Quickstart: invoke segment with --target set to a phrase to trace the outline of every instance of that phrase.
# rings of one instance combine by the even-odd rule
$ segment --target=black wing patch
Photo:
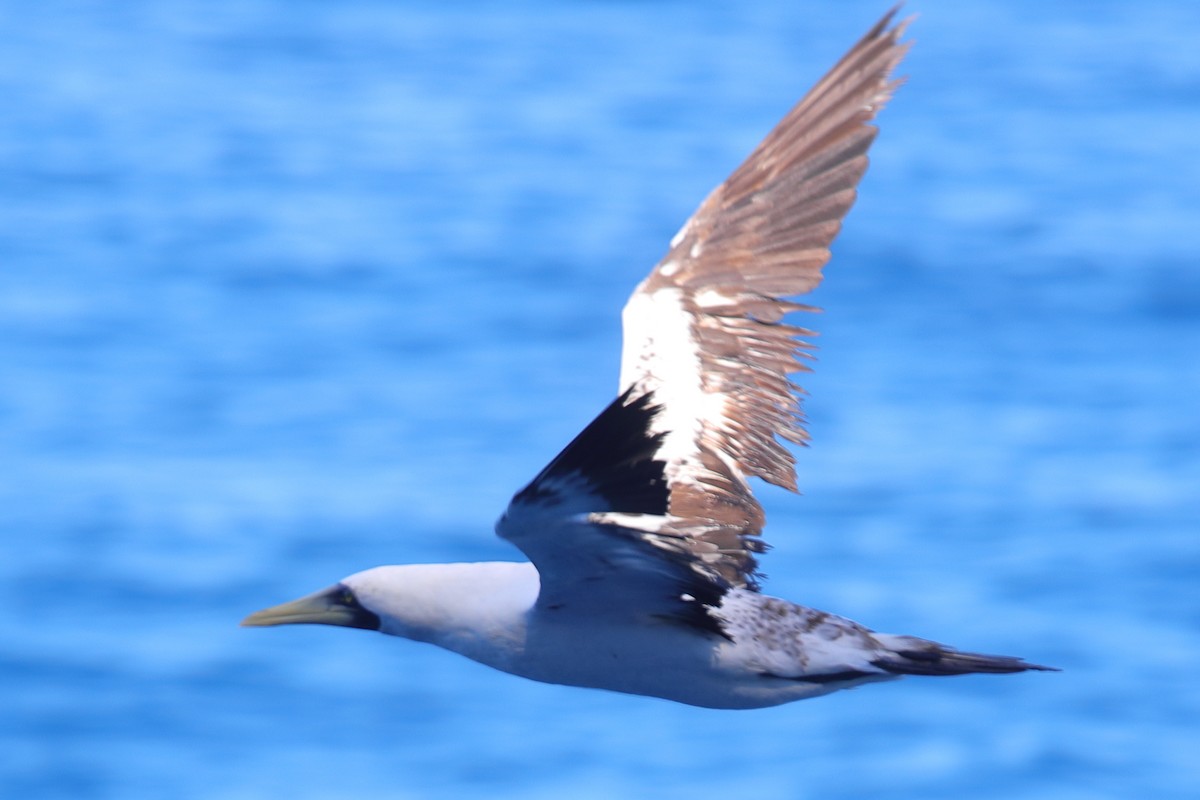
[[[607,513],[669,517],[671,493],[665,471],[666,463],[657,458],[665,433],[650,430],[661,407],[654,402],[653,394],[630,388],[619,396],[569,443],[513,500],[515,505],[534,505],[546,508],[579,503],[582,494],[590,507],[573,507],[569,513]],[[644,570],[629,570],[629,575],[641,574],[657,599],[647,607],[659,610],[649,612],[667,622],[690,626],[718,636],[729,638],[709,609],[720,605],[721,597],[731,587],[719,574],[696,570],[684,549],[664,547],[671,540],[685,540],[685,535],[664,531],[651,533],[595,521],[595,531],[611,535],[614,548],[633,547],[645,556]],[[539,565],[536,537],[525,542],[518,531],[500,532],[516,544]],[[602,572],[616,566],[599,556]],[[543,593],[550,591],[548,576],[543,574]]]
[[[582,480],[608,503],[608,508],[594,510],[626,513],[664,515],[668,512],[670,493],[664,470],[666,463],[655,459],[665,433],[651,433],[650,425],[660,409],[649,392],[632,398],[632,387],[618,397],[560,452],[529,485],[516,494],[514,501],[552,505],[562,502],[559,492],[573,481]]]

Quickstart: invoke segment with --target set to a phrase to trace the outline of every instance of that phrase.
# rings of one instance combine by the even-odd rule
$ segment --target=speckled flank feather
[[[773,677],[794,679],[833,676],[849,679],[872,675],[886,677],[884,671],[872,666],[871,660],[879,655],[879,646],[867,629],[848,619],[757,593],[743,590],[735,590],[726,594],[721,605],[711,611],[732,641],[725,649],[727,659],[736,659],[743,668]]]
[[[827,685],[830,690],[845,687],[838,684],[886,680],[905,675],[952,675],[972,673],[1007,673],[1051,668],[1030,664],[1018,658],[961,652],[938,643],[913,637],[876,633],[847,618],[745,590],[732,590],[725,595],[720,605],[711,610],[730,641],[721,648],[721,660],[766,676]]]

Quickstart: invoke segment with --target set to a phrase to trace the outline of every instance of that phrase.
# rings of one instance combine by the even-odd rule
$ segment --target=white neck
[[[536,601],[540,586],[536,569],[529,562],[487,562],[481,563],[427,564],[376,567],[353,575],[343,580],[363,606],[379,616],[383,633],[431,643],[503,669],[507,655],[519,649],[524,640],[527,614]]]

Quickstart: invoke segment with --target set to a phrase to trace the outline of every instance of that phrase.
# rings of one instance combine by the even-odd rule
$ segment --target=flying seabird
[[[708,196],[672,240],[664,258],[632,294],[623,312],[624,340],[618,397],[512,499],[495,532],[522,550],[530,561],[380,566],[349,576],[327,590],[252,614],[242,624],[252,626],[310,623],[363,628],[438,645],[505,672],[548,683],[605,689],[713,708],[766,707],[906,675],[950,675],[1051,669],[1016,658],[965,652],[917,637],[877,633],[846,618],[760,593],[755,555],[762,552],[763,511],[747,482],[752,477],[795,491],[794,456],[782,442],[804,444],[807,439],[793,373],[804,371],[808,330],[782,321],[788,313],[814,310],[789,299],[814,289],[842,219],[851,207],[877,130],[870,122],[900,83],[890,75],[907,50],[894,10],[881,19],[780,122],[731,176]]]

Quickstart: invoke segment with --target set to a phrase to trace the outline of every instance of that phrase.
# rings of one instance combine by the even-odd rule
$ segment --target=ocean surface
[[[1164,1],[915,0],[906,84],[883,113],[872,164],[818,293],[819,362],[804,381],[814,446],[798,454],[802,497],[766,488],[768,591],[890,630],[1059,666],[1063,673],[898,681],[764,711],[726,712],[522,681],[423,645],[337,628],[239,629],[242,616],[377,564],[520,558],[490,530],[508,499],[615,394],[621,305],[690,211],[886,7],[884,1],[435,3],[283,0],[106,3],[0,0],[0,796],[8,798],[803,798],[992,800],[1200,797],[1200,48],[1200,3]]]

